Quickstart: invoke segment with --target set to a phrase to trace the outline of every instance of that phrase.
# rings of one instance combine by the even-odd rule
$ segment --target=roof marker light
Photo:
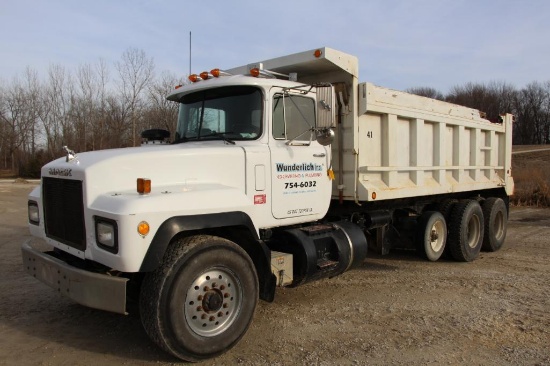
[[[202,79],[198,76],[200,75],[194,74],[190,74],[192,75],[189,75],[188,79],[192,82],[194,83],[199,81]]]
[[[322,51],[319,49],[318,49],[314,51],[314,55],[317,59],[318,58],[322,56]]]
[[[211,70],[210,73],[213,77],[230,76],[232,76],[232,74],[221,70],[218,68],[214,68],[216,69]]]
[[[207,80],[212,77],[211,76],[207,71],[205,71],[200,73],[200,78],[203,80]]]
[[[259,77],[260,73],[260,69],[258,68],[254,68],[250,69],[250,75],[254,77]]]

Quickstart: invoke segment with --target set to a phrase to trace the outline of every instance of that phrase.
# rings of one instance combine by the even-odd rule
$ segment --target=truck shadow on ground
[[[162,351],[150,341],[143,328],[138,314],[121,315],[84,307],[60,296],[53,296],[46,295],[34,297],[26,303],[27,314],[23,319],[15,309],[12,315],[2,316],[1,321],[3,325],[13,329],[13,334],[24,332],[23,338],[30,337],[43,339],[43,344],[32,352],[37,352],[34,356],[39,358],[42,353],[44,361],[53,357],[63,360],[63,354],[58,352],[68,353],[86,351],[91,353],[90,358],[81,360],[85,364],[100,362],[102,355],[111,355],[129,360],[162,362],[171,363],[180,361]],[[10,308],[17,309],[20,304],[14,303]],[[13,353],[21,353],[14,349]]]

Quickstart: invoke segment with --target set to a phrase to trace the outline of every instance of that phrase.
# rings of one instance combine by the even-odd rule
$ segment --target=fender
[[[164,254],[172,238],[180,232],[236,226],[244,227],[248,229],[255,240],[259,240],[253,223],[249,216],[243,212],[236,211],[232,212],[197,215],[187,216],[177,216],[170,218],[163,222],[155,234],[148,249],[145,257],[140,268],[140,272],[149,272],[154,270],[159,266],[163,259]]]
[[[255,265],[258,276],[260,288],[260,298],[271,303],[274,299],[276,284],[276,276],[271,273],[271,266],[270,261],[271,257],[269,248],[258,236],[252,221],[248,215],[242,212],[233,212],[210,214],[187,216],[177,216],[166,220],[158,229],[150,245],[140,269],[140,272],[147,272],[155,270],[160,264],[162,260],[167,247],[174,236],[181,232],[205,229],[211,229],[227,227],[240,227],[243,235],[234,238],[230,238],[243,248],[248,253]]]

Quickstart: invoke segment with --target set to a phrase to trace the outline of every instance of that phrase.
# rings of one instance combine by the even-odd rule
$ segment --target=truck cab
[[[237,75],[206,78],[187,87],[177,89],[167,98],[180,103],[177,130],[174,143],[183,145],[196,143],[223,144],[229,149],[233,148],[243,152],[244,183],[241,187],[250,205],[249,210],[257,228],[267,228],[323,218],[329,207],[332,183],[328,174],[331,160],[330,147],[319,144],[316,139],[321,128],[317,128],[316,116],[320,102],[316,98],[316,87],[272,78],[255,78],[249,75]],[[187,168],[188,174],[192,174],[192,168]]]

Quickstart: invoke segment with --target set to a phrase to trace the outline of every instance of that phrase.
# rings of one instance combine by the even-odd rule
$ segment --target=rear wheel
[[[451,219],[451,214],[455,204],[458,202],[456,199],[445,199],[439,203],[436,210],[442,213],[445,219],[447,226],[447,242],[448,240],[449,232],[451,229],[450,225]],[[448,244],[447,243],[442,257],[449,260],[453,258]]]
[[[431,261],[436,261],[440,258],[444,251],[447,239],[447,227],[444,216],[440,212],[432,211],[425,211],[419,218],[417,224],[417,246],[424,257]]]
[[[508,215],[506,205],[501,198],[491,197],[482,202],[482,207],[484,218],[484,238],[482,248],[481,250],[493,252],[499,250],[502,246],[505,240],[507,228],[507,217]]]
[[[253,263],[244,250],[231,241],[213,236],[201,235],[182,239],[172,244],[166,251],[162,265],[156,270],[146,275],[142,285],[140,296],[140,313],[144,327],[151,339],[164,350],[181,359],[188,361],[198,361],[220,355],[235,345],[245,333],[251,322],[259,295],[258,280]]]
[[[483,240],[484,232],[484,222],[482,209],[477,201],[473,200],[463,200],[456,203],[452,211],[451,218],[448,242],[449,248],[454,259],[458,261],[469,262],[474,260],[479,254]]]

